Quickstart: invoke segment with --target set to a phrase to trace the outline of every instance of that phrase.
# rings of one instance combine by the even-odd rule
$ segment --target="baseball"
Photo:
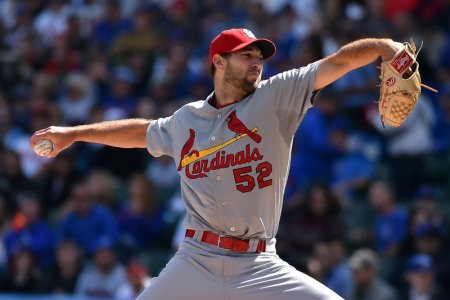
[[[53,150],[53,144],[50,140],[46,139],[41,139],[43,140],[39,140],[34,144],[33,149],[37,155],[38,154],[40,156],[46,156],[50,154]]]

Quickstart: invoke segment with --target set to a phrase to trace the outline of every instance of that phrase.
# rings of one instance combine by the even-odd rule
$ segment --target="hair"
[[[338,199],[332,192],[330,188],[327,184],[321,182],[317,182],[308,186],[304,194],[304,201],[302,207],[303,213],[308,216],[312,216],[313,215],[311,207],[312,197],[313,199],[313,194],[315,190],[321,190],[324,194],[325,199],[327,200],[328,209],[327,216],[334,216],[340,213],[342,208],[340,203]]]
[[[213,62],[210,67],[210,76],[213,80],[214,79],[215,71],[216,73],[216,68]],[[231,56],[231,53],[223,53],[225,54],[220,54],[222,57],[227,59],[228,58]]]

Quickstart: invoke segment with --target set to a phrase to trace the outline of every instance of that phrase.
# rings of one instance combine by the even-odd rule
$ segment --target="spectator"
[[[67,198],[69,197],[69,193],[72,185],[81,175],[76,166],[76,157],[74,152],[69,150],[64,152],[61,156],[56,157],[50,164],[46,171],[38,181],[43,199],[42,203],[43,203],[44,212],[46,217],[51,217],[55,212],[63,207]]]
[[[27,294],[37,293],[39,291],[38,286],[38,280],[40,276],[40,272],[35,263],[33,253],[29,249],[22,247],[15,250],[9,260],[9,267],[7,275],[4,280],[0,284],[0,292]]]
[[[437,300],[446,300],[448,297],[436,281],[435,266],[433,262],[433,258],[431,256],[424,254],[416,254],[409,259],[405,273],[405,279],[407,283],[407,287],[403,292],[402,299],[409,300],[418,300],[422,299]]]
[[[0,191],[5,195],[8,205],[11,210],[14,210],[17,204],[17,198],[22,191],[29,190],[34,190],[36,187],[36,182],[26,177],[22,169],[22,163],[20,160],[20,156],[15,152],[11,150],[6,150],[4,149],[1,154],[0,161]]]
[[[96,38],[96,42],[101,50],[102,51],[107,50],[121,33],[129,31],[131,27],[130,21],[122,18],[120,8],[120,1],[116,0],[107,0],[105,5],[104,14],[100,19],[96,25],[94,29],[94,35]]]
[[[395,257],[399,252],[401,243],[405,237],[406,233],[406,228],[407,216],[405,211],[396,204],[394,193],[391,188],[386,182],[380,181],[374,181],[371,185],[369,191],[369,200],[372,207],[377,213],[377,215],[373,229],[375,237],[375,244],[377,252],[383,257]]]
[[[345,257],[345,253],[346,251],[343,239],[339,237],[332,237],[330,238],[325,238],[315,243],[313,250],[313,256],[307,261],[307,272],[345,299],[349,296],[353,286],[353,281],[352,274]]]
[[[189,97],[189,93],[192,87],[200,77],[191,69],[188,63],[189,62],[190,48],[187,48],[177,41],[164,55],[159,57],[155,62],[155,65],[153,69],[152,80],[152,89],[154,94],[156,89],[166,86],[170,88],[168,92],[169,99],[177,101],[184,101]],[[158,98],[156,93],[154,98]]]
[[[22,129],[14,124],[14,120],[13,115],[13,111],[11,106],[6,99],[5,95],[0,94],[0,144],[4,145],[6,148],[13,149],[14,145],[18,138],[23,137],[24,133]]]
[[[93,251],[93,263],[84,268],[77,282],[76,289],[76,294],[91,297],[99,297],[112,298],[117,292],[122,283],[126,281],[126,275],[124,267],[119,263],[117,261],[115,251],[115,243],[107,236],[100,236],[96,242]]]
[[[349,265],[353,273],[354,287],[347,299],[350,300],[397,300],[396,291],[378,275],[378,258],[375,252],[369,249],[360,249],[353,253],[349,259]]]
[[[157,34],[158,24],[152,23],[152,16],[150,11],[146,9],[138,9],[134,14],[132,21],[132,26],[130,30],[125,33],[123,33],[117,37],[111,46],[111,56],[119,63],[125,63],[128,59],[130,57],[137,54],[142,55],[146,60],[145,66],[150,67],[156,47],[156,42],[158,38]]]
[[[115,299],[120,300],[133,300],[142,292],[144,288],[151,284],[151,278],[147,269],[145,265],[136,262],[132,262],[127,265],[126,272],[127,278],[126,282],[122,283],[116,293]]]
[[[152,182],[159,187],[155,191],[158,197],[158,201],[161,203],[165,202],[167,199],[172,197],[177,190],[179,186],[179,178],[177,170],[175,165],[173,161],[168,157],[163,156],[163,157],[156,159],[151,160],[146,170],[146,175]]]
[[[11,259],[19,249],[26,248],[32,255],[35,263],[37,267],[48,267],[54,260],[55,237],[53,232],[46,220],[42,218],[40,200],[37,195],[30,192],[24,192],[18,197],[19,209],[12,222],[13,225],[6,234],[4,241],[7,251],[9,259]]]
[[[111,211],[102,205],[93,202],[88,192],[87,181],[80,179],[72,185],[70,196],[68,200],[71,209],[65,217],[61,221],[58,227],[60,240],[70,239],[75,241],[82,249],[89,258],[94,254],[98,240],[102,237],[109,238],[114,244],[117,239],[117,223]]]
[[[59,80],[67,73],[75,72],[80,71],[82,65],[82,61],[80,51],[75,48],[71,45],[70,36],[62,35],[54,38],[53,46],[49,50],[49,56],[45,62],[44,68],[44,72],[49,75],[54,77]]]
[[[339,148],[329,139],[331,123],[335,120],[339,109],[339,104],[330,93],[325,93],[320,95],[320,100],[314,108],[310,110],[301,125],[295,138],[294,144],[295,154],[293,155],[289,181],[286,189],[291,189],[287,196],[297,190],[303,191],[307,186],[317,182],[322,182],[329,183],[332,175],[332,166],[334,162],[342,153],[342,149]]]
[[[123,118],[130,117],[134,111],[136,105],[138,100],[134,92],[134,88],[133,88],[136,83],[136,76],[133,70],[126,66],[122,65],[114,68],[113,73],[110,85],[111,89],[109,94],[102,102],[105,111],[117,111],[119,118]]]
[[[412,242],[413,246],[410,253],[405,253],[405,256],[414,254],[415,253],[419,253],[428,255],[433,258],[436,268],[435,268],[437,279],[443,287],[448,285],[450,282],[449,274],[450,270],[450,260],[448,256],[448,240],[444,234],[443,227],[432,223],[423,223],[416,226]]]
[[[82,259],[83,255],[81,250],[72,240],[64,240],[59,243],[56,252],[56,262],[51,266],[43,271],[39,284],[39,288],[41,292],[51,294],[66,295],[70,295],[74,294],[76,285],[82,266]]]
[[[156,195],[156,187],[148,180],[144,174],[135,174],[129,179],[128,188],[129,195],[125,205],[118,214],[119,234],[119,244],[121,249],[127,257],[139,255],[146,251],[151,247],[158,247],[162,240],[166,226],[163,216],[164,211],[163,207],[158,205]]]
[[[79,17],[81,28],[81,32],[83,36],[91,36],[96,23],[100,20],[104,12],[104,3],[99,1],[91,0],[84,0],[82,1],[72,1],[72,10],[75,16]]]
[[[448,223],[438,204],[438,199],[437,192],[434,187],[424,185],[419,188],[415,198],[414,206],[410,210],[408,234],[403,244],[403,255],[410,256],[417,251],[414,244],[417,243],[417,239],[418,235],[426,235],[427,232],[431,233],[435,230],[437,230],[438,235],[444,234],[444,228]],[[426,243],[428,247],[433,244]]]
[[[116,211],[120,205],[119,204],[123,197],[124,192],[122,191],[123,187],[119,179],[109,172],[105,170],[99,169],[92,169],[89,174],[87,180],[88,192],[91,198],[95,203],[100,204],[107,208],[112,212]]]
[[[402,200],[410,199],[413,195],[414,191],[411,187],[417,187],[425,182],[426,175],[424,171],[426,156],[430,154],[433,149],[432,127],[436,118],[429,98],[423,93],[420,99],[411,114],[402,126],[398,128],[390,127],[384,127],[380,121],[379,113],[372,113],[370,116],[371,123],[380,133],[386,139],[390,176],[396,195]]]
[[[335,121],[330,133],[330,138],[336,146],[342,149],[343,155],[334,161],[332,176],[330,183],[333,191],[339,198],[344,205],[357,200],[362,197],[375,173],[375,160],[378,155],[378,151],[376,142],[369,138],[351,131],[348,122],[344,120]]]
[[[65,123],[69,125],[73,125],[86,123],[89,119],[91,110],[95,103],[95,99],[93,97],[92,84],[86,76],[80,73],[74,73],[68,75],[65,79],[65,88],[62,96],[59,101],[59,107],[61,110]]]
[[[327,281],[325,281],[325,284],[339,295],[345,299],[347,299],[350,294],[353,284],[352,277],[352,273],[349,267],[346,257],[346,253],[347,251],[345,242],[342,237],[333,237],[328,240],[328,246],[330,250],[329,254],[331,257],[331,268],[329,272]]]
[[[45,43],[49,44],[53,44],[56,38],[64,33],[67,27],[67,19],[69,15],[69,7],[66,5],[64,0],[50,0],[48,6],[37,16],[35,21],[34,26],[36,30],[44,39]]]
[[[65,39],[66,37],[68,48],[75,50],[82,57],[86,59],[89,53],[87,52],[88,48],[89,41],[85,34],[81,31],[83,30],[80,17],[72,13],[67,20],[67,28],[64,34]]]
[[[283,224],[279,231],[278,240],[278,250],[281,255],[293,256],[289,259],[298,259],[308,254],[312,250],[311,246],[317,241],[325,237],[342,235],[344,231],[343,223],[340,216],[341,207],[338,201],[331,192],[327,185],[320,184],[316,184],[309,187],[305,194],[303,202],[300,206],[285,212]]]

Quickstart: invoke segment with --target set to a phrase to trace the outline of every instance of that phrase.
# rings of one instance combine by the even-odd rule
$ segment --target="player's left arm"
[[[385,39],[367,38],[354,41],[341,47],[337,52],[320,60],[316,75],[316,79],[314,87],[315,91],[320,89],[332,83],[343,76],[347,73],[353,70],[371,63],[380,57],[384,61],[392,58],[403,45],[390,39]]]

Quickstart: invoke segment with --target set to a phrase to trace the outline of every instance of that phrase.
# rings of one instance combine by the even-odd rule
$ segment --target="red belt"
[[[214,233],[209,231],[204,231],[201,238],[201,241],[208,244],[214,245],[220,248],[232,251],[239,252],[247,252],[249,248],[250,239],[241,239],[233,237],[220,235]],[[262,239],[258,241],[258,243],[255,252],[264,252],[266,249],[266,241]],[[185,237],[193,238],[196,230],[188,229],[186,231]]]

